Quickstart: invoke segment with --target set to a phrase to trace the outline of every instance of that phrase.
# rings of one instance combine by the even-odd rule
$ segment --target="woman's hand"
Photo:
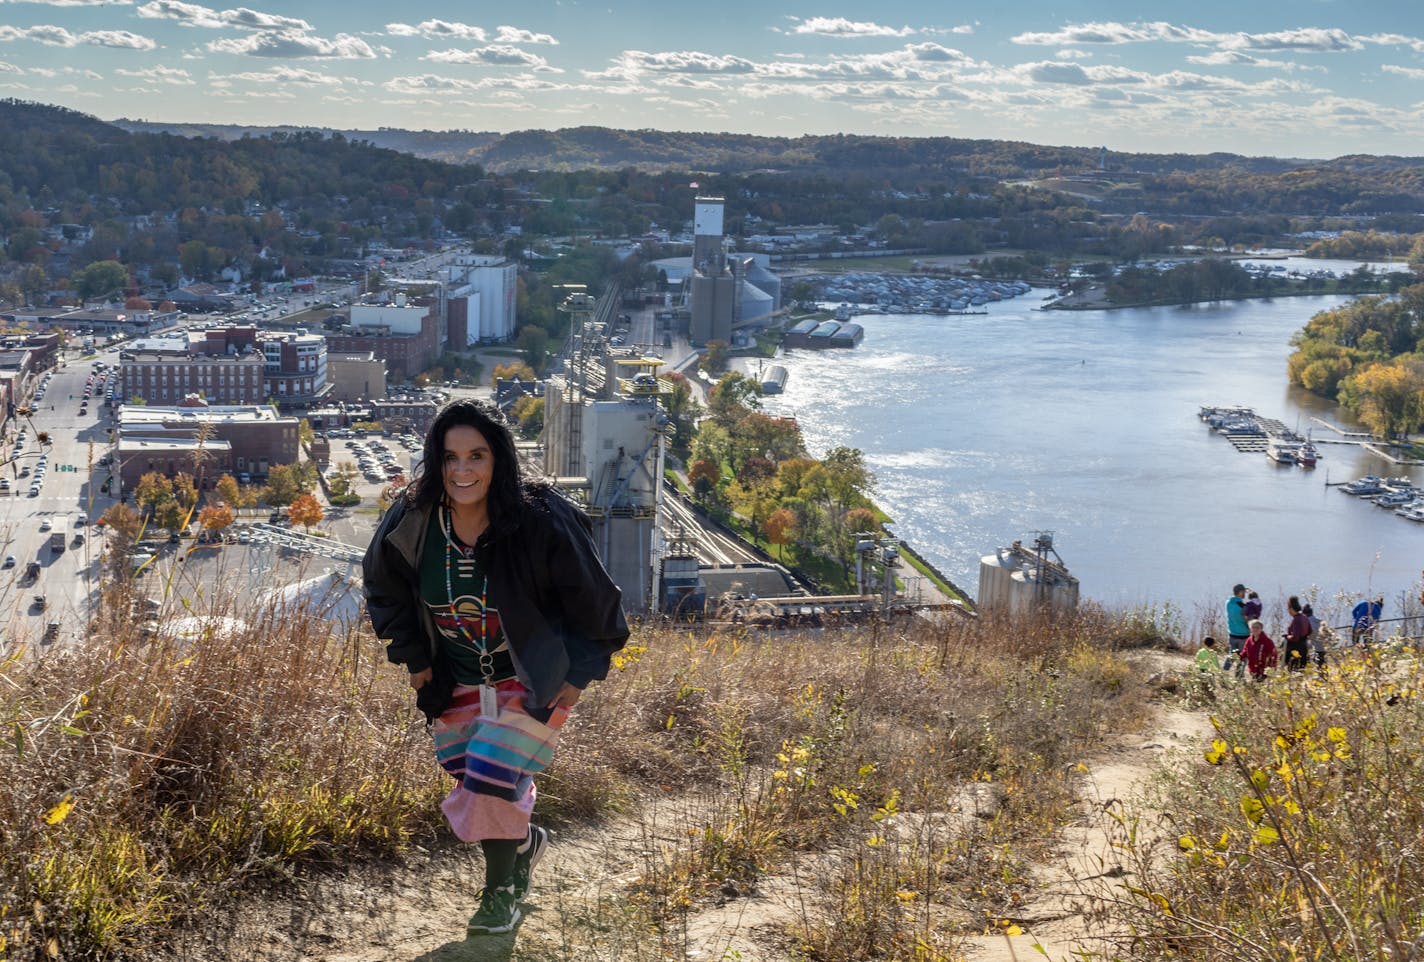
[[[565,681],[555,697],[546,707],[551,708],[561,707],[572,708],[579,700],[583,693],[581,689]]]
[[[429,667],[419,672],[414,672],[410,674],[410,685],[414,690],[419,691],[423,686],[431,681],[433,676],[433,669]]]

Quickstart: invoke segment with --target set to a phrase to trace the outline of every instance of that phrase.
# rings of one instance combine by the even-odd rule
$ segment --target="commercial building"
[[[198,395],[213,405],[237,405],[260,404],[266,397],[264,376],[265,360],[253,342],[240,350],[206,353],[206,347],[195,353],[187,339],[147,338],[131,343],[120,356],[118,386],[120,400],[126,402],[142,401],[150,405],[175,405],[189,395]]]
[[[385,396],[387,391],[386,364],[371,351],[357,353],[327,353],[327,376],[331,390],[327,400],[333,402],[356,402]]]
[[[119,375],[120,397],[125,400],[142,399],[150,403],[173,404],[190,394],[197,394],[213,405],[256,404],[271,399],[300,408],[320,403],[328,392],[325,338],[299,329],[295,332],[265,332],[248,325],[188,333],[186,337],[148,338],[133,342],[120,356]]]
[[[180,472],[190,473],[202,490],[211,490],[221,473],[248,473],[256,477],[265,476],[272,466],[295,463],[299,460],[298,417],[283,416],[271,405],[211,406],[192,395],[176,406],[126,405],[117,413],[116,451],[122,490],[130,490],[146,472],[157,471],[171,477]]]
[[[439,319],[438,304],[435,300],[412,304],[401,294],[394,303],[383,305],[352,305],[348,327],[325,335],[328,353],[355,354],[370,353],[385,363],[388,378],[398,382],[412,380],[415,375],[432,367],[439,355]]]

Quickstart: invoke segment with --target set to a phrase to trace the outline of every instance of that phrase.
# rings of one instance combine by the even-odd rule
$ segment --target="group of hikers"
[[[1206,637],[1195,658],[1195,665],[1202,673],[1233,672],[1239,678],[1248,673],[1256,681],[1264,680],[1268,671],[1283,662],[1289,671],[1302,671],[1312,659],[1318,671],[1325,671],[1327,650],[1334,636],[1333,630],[1319,621],[1309,603],[1303,604],[1294,594],[1287,599],[1288,621],[1281,650],[1265,631],[1262,619],[1263,607],[1258,593],[1238,583],[1225,603],[1228,637],[1228,647],[1223,659],[1214,637]],[[1360,601],[1352,610],[1351,643],[1357,646],[1369,646],[1382,616],[1383,596]]]

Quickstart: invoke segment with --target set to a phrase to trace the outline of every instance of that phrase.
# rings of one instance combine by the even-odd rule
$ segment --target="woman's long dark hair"
[[[449,429],[458,426],[469,426],[477,429],[489,444],[494,462],[488,500],[488,511],[491,525],[499,529],[514,518],[524,500],[524,487],[513,437],[499,409],[488,403],[471,399],[459,399],[449,403],[438,412],[425,437],[422,462],[414,476],[407,495],[414,507],[432,510],[444,500],[443,466],[445,453],[444,441]]]

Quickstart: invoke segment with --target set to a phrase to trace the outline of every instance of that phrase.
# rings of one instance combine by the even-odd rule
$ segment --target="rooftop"
[[[176,422],[271,423],[282,421],[295,421],[295,418],[283,417],[276,408],[269,405],[212,405],[204,407],[187,407],[144,405],[125,405],[118,411],[118,419],[123,430],[145,426],[160,427]]]

